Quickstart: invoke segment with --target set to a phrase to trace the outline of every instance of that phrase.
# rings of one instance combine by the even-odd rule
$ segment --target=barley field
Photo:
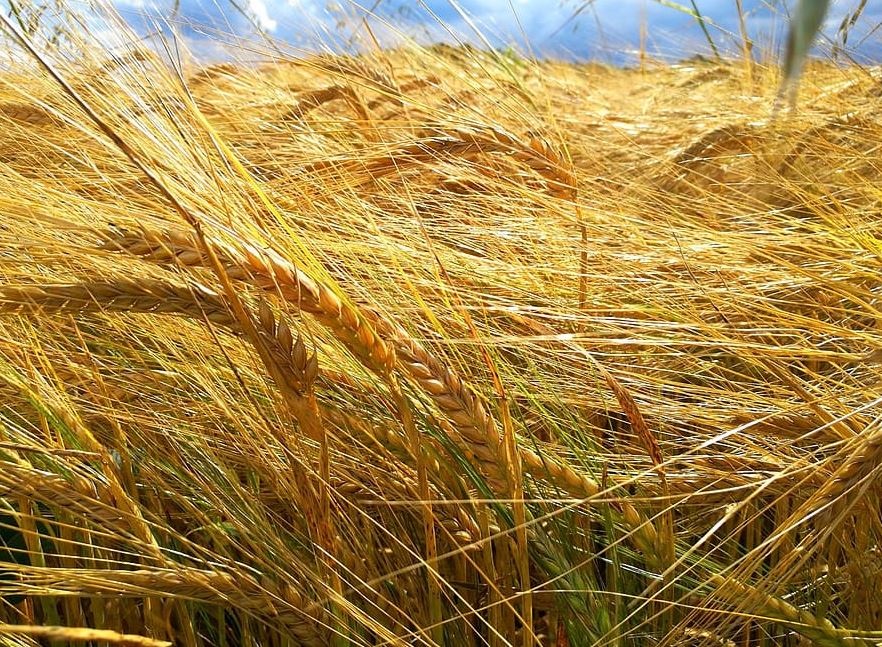
[[[18,647],[52,644],[204,647],[350,645],[855,646],[882,643],[882,216],[882,72],[873,68],[813,62],[805,72],[796,109],[772,112],[781,72],[773,65],[692,58],[673,65],[647,59],[634,69],[543,61],[469,47],[409,46],[352,56],[306,55],[200,66],[186,58],[174,65],[148,49],[110,50],[80,35],[75,57],[23,47],[0,74],[0,642]]]

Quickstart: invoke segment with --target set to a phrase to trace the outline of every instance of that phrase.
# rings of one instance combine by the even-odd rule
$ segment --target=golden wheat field
[[[353,56],[307,55],[254,64],[170,65],[146,49],[115,54],[84,39],[74,61],[37,51],[12,59],[0,81],[0,645],[20,647],[51,644],[293,647],[299,645],[675,646],[874,645],[882,640],[882,215],[882,75],[877,69],[814,63],[804,74],[797,109],[772,116],[779,71],[775,66],[697,59],[632,68],[544,62],[467,47],[405,47]]]

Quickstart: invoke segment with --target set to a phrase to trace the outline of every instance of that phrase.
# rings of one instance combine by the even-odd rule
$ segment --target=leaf
[[[795,102],[798,83],[811,47],[822,24],[830,4],[830,0],[800,0],[792,18],[782,65],[783,78],[779,92],[779,101],[787,93],[791,107]]]
[[[686,6],[670,0],[656,0],[657,3],[668,8],[670,8],[688,15],[700,21],[701,16],[696,9],[693,9]]]

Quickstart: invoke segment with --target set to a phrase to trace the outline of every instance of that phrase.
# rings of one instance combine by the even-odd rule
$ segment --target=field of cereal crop
[[[780,71],[772,66],[700,59],[632,68],[536,61],[467,47],[405,47],[356,56],[313,55],[256,65],[168,66],[147,49],[112,55],[83,36],[76,59],[16,57],[0,76],[0,642],[18,647],[46,644],[226,646],[367,645],[853,646],[882,641],[882,476],[882,224],[881,211],[882,74],[879,69],[812,62],[804,74],[797,109],[771,117]]]

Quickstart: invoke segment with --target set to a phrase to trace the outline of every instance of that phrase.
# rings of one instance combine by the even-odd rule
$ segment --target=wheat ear
[[[40,569],[33,567],[21,572],[18,576],[22,585],[41,590],[49,590],[62,595],[66,592],[77,595],[100,596],[142,595],[157,593],[182,599],[201,601],[206,603],[230,605],[274,624],[282,626],[300,644],[318,647],[329,644],[329,618],[320,605],[310,603],[287,582],[279,587],[270,582],[259,582],[251,576],[239,573],[235,577],[226,573],[176,566],[167,570],[146,570],[72,569],[65,571],[50,568]]]
[[[308,277],[296,267],[271,250],[261,250],[242,241],[239,250],[216,240],[211,240],[219,259],[230,279],[248,283],[266,291],[279,294],[287,301],[294,304],[300,309],[311,314],[337,334],[350,350],[371,368],[382,373],[388,373],[395,367],[394,349],[380,338],[356,308],[346,303],[325,285]],[[112,234],[104,244],[104,248],[123,251],[159,264],[177,264],[190,267],[207,266],[207,260],[200,251],[195,236],[187,232],[172,230],[165,232],[144,231],[139,234],[135,233]]]
[[[161,314],[175,314],[196,318],[203,318],[223,326],[233,326],[233,320],[225,300],[215,292],[196,286],[180,286],[162,280],[144,279],[116,279],[118,280],[41,285],[5,285],[0,288],[0,309],[7,311],[21,311],[38,309],[49,312],[98,312],[103,311],[126,312],[147,312]]]
[[[297,103],[280,118],[284,120],[302,120],[307,113],[325,103],[338,99],[342,99],[348,104],[361,120],[367,123],[371,120],[363,101],[351,87],[335,85],[325,88],[301,93],[297,95]]]
[[[105,311],[168,314],[198,319],[203,318],[238,333],[238,325],[221,296],[204,288],[178,285],[155,279],[122,279],[113,281],[99,281],[63,284],[0,286],[0,310],[8,311],[91,313]],[[307,352],[301,338],[295,338],[286,323],[275,318],[266,303],[261,303],[258,332],[266,342],[277,364],[284,369],[283,377],[287,386],[300,396],[300,406],[296,408],[295,414],[308,435],[318,441],[325,437],[320,420],[329,414],[333,423],[347,429],[354,429],[386,447],[392,446],[408,454],[412,451],[398,436],[380,427],[370,426],[347,414],[319,406],[311,392],[319,371],[316,356]],[[474,523],[462,519],[462,528],[474,532]],[[437,461],[429,461],[428,466],[436,473],[441,469]],[[329,481],[326,467],[323,482]]]
[[[822,485],[816,496],[815,509],[830,507],[823,514],[822,519],[829,522],[842,512],[849,510],[861,501],[861,497],[847,496],[853,489],[861,486],[875,471],[878,475],[879,466],[882,461],[882,428],[877,428],[855,438],[851,444],[857,445],[834,472],[831,479]]]
[[[357,312],[349,306],[353,314],[345,318],[333,315],[342,311],[335,304],[330,313],[323,313],[321,295],[331,291],[308,278],[295,267],[277,254],[267,255],[258,263],[249,265],[246,258],[226,246],[217,255],[231,277],[281,295],[287,300],[314,314],[324,323],[334,322],[332,330],[355,318],[372,324],[368,329],[384,350],[388,346],[387,357],[397,359],[398,364],[451,421],[464,442],[458,443],[476,462],[492,486],[505,489],[507,480],[501,469],[501,440],[495,421],[472,390],[459,376],[416,341],[401,327],[374,311],[364,308]],[[206,262],[189,234],[177,232],[146,232],[138,233],[112,233],[103,246],[107,249],[120,250],[160,264],[178,264],[186,266],[201,266]],[[519,457],[527,471],[535,478],[549,481],[572,495],[581,498],[594,498],[603,490],[597,482],[566,464],[519,447]],[[628,502],[619,504],[619,511],[624,524],[632,529],[635,545],[654,563],[663,563],[658,553],[658,535],[653,525]],[[325,303],[340,304],[340,299],[325,297]],[[353,338],[351,329],[346,338]]]
[[[397,363],[444,412],[469,444],[468,450],[476,457],[485,476],[497,486],[505,483],[505,476],[500,471],[500,438],[494,421],[476,396],[457,375],[410,337],[403,328],[389,321],[376,312],[346,304],[324,285],[307,277],[295,266],[275,253],[259,253],[254,247],[241,252],[225,245],[216,252],[229,277],[282,296],[287,301],[311,314],[337,334],[370,366],[389,372],[388,362],[396,362],[396,353],[402,354]],[[103,246],[108,249],[122,250],[160,264],[178,264],[186,266],[201,266],[206,263],[191,235],[181,232],[143,232],[113,235]]]
[[[545,179],[552,194],[568,198],[575,197],[576,177],[569,171],[560,154],[543,138],[535,134],[530,134],[526,141],[499,127],[482,126],[473,128],[438,129],[438,134],[401,145],[392,150],[367,159],[328,159],[305,166],[303,172],[314,173],[332,170],[336,173],[344,172],[355,176],[356,185],[369,183],[384,176],[399,172],[406,167],[432,163],[442,155],[467,159],[481,154],[502,153],[523,164]]]
[[[817,645],[824,647],[851,647],[869,642],[854,638],[851,632],[838,628],[826,618],[820,618],[809,612],[798,608],[783,600],[742,582],[712,572],[708,577],[708,583],[715,585],[720,591],[729,590],[737,597],[741,609],[746,601],[755,603],[762,613],[781,622]]]
[[[66,644],[99,642],[109,644],[122,645],[128,647],[172,647],[173,643],[168,641],[154,639],[144,636],[133,634],[125,634],[110,630],[103,630],[84,627],[51,626],[39,625],[17,625],[0,623],[0,636],[25,636],[44,639],[53,642],[62,642]]]
[[[0,105],[0,121],[4,118],[10,119],[30,126],[39,127],[44,127],[54,125],[58,125],[62,123],[61,117],[54,114],[47,109],[39,105],[26,104],[22,103],[4,103]]]

